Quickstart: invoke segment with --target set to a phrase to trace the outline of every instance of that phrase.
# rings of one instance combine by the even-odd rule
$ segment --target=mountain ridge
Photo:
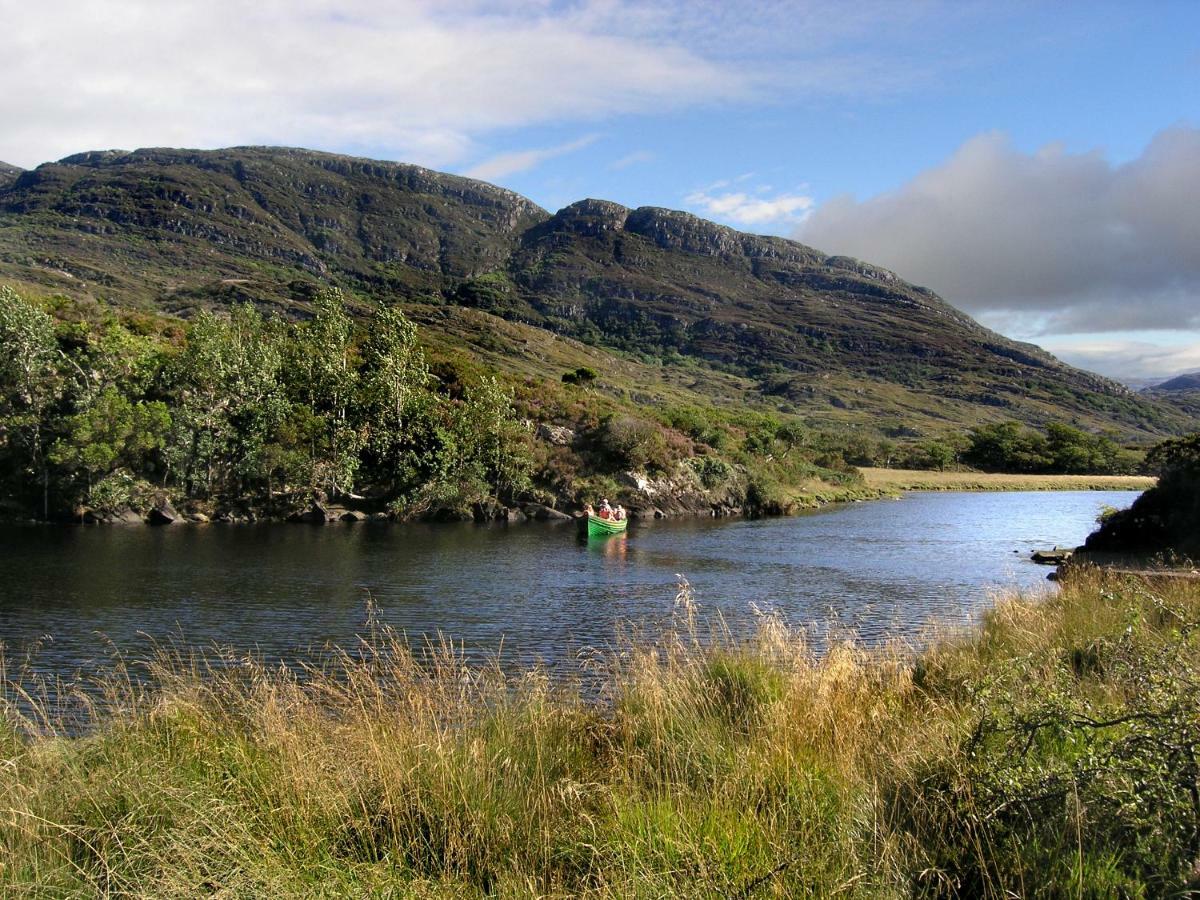
[[[754,379],[764,401],[795,412],[868,421],[882,410],[899,419],[910,413],[950,426],[1008,417],[1036,424],[1059,419],[1146,436],[1184,430],[1186,415],[1099,376],[1071,368],[1042,350],[993,333],[927,289],[870,263],[828,254],[784,238],[749,234],[679,211],[584,198],[554,213],[505,188],[416,166],[294,148],[243,147],[209,151],[157,148],[82,152],[0,181],[0,279],[71,296],[101,297],[119,306],[186,316],[198,309],[244,301],[302,316],[315,282],[335,282],[378,301],[462,306],[668,365],[688,360]]]

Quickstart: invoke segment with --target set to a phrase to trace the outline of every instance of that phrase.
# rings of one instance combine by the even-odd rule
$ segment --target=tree
[[[324,420],[325,426],[320,432],[314,432],[310,450],[312,486],[322,488],[331,494],[351,493],[366,438],[348,415],[356,394],[358,374],[354,364],[353,321],[346,312],[344,295],[338,288],[329,288],[318,293],[314,300],[314,316],[293,329],[289,343],[285,370],[292,400],[306,404],[313,413]]]
[[[160,401],[132,402],[111,385],[103,391],[87,407],[66,419],[65,434],[54,443],[50,453],[50,461],[72,473],[83,472],[86,484],[85,496],[90,496],[93,484],[119,467],[144,472],[147,467],[147,457],[164,446],[171,424],[171,417],[166,404]]]
[[[464,463],[477,466],[496,496],[515,494],[528,488],[531,463],[528,451],[528,435],[517,422],[513,405],[513,393],[492,376],[487,376],[468,392],[463,405],[464,438],[473,446]]]
[[[42,490],[42,511],[44,519],[49,517],[50,464],[48,453],[52,409],[61,397],[64,385],[58,366],[61,356],[56,342],[53,319],[40,308],[7,286],[0,286],[0,441],[16,446],[21,457],[17,464],[39,479]]]
[[[359,408],[364,420],[365,443],[381,473],[395,484],[404,478],[411,468],[411,462],[405,456],[414,450],[414,430],[411,420],[422,410],[429,391],[431,377],[424,353],[418,342],[415,326],[395,307],[379,309],[373,320],[369,335],[363,349],[363,367],[360,379]]]

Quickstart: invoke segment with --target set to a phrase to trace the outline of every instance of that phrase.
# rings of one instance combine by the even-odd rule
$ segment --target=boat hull
[[[616,521],[601,518],[594,516],[587,516],[585,520],[580,518],[581,531],[585,531],[589,537],[600,537],[624,533],[628,525],[628,519]]]

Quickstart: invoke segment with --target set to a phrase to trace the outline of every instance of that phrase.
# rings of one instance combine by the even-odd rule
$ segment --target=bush
[[[562,381],[567,384],[578,385],[586,385],[592,383],[598,378],[599,374],[596,370],[590,367],[582,366],[574,370],[563,374]]]
[[[594,444],[608,470],[666,471],[673,460],[668,447],[668,441],[661,428],[655,424],[627,415],[615,415],[603,420],[594,438]]]

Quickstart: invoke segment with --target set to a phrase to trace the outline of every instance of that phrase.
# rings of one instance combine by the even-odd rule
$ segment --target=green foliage
[[[594,446],[609,470],[665,471],[673,461],[666,438],[661,428],[654,423],[629,415],[610,415],[602,421],[593,438]]]
[[[1135,500],[1130,508],[1105,517],[1099,530],[1088,538],[1086,546],[1090,549],[1110,552],[1175,555],[1185,557],[1200,557],[1200,432],[1188,436],[1159,443],[1146,454],[1146,468],[1158,474],[1158,483]]]
[[[585,385],[590,384],[598,378],[599,374],[593,367],[581,366],[572,371],[564,373],[562,377],[563,383],[575,385]]]
[[[0,298],[0,378],[0,473],[5,489],[19,495],[30,474],[43,475],[46,515],[53,497],[65,513],[81,503],[112,509],[130,496],[121,484],[155,482],[180,498],[256,504],[273,509],[276,496],[300,498],[315,492],[337,497],[366,488],[399,511],[426,510],[444,501],[458,508],[494,497],[514,498],[532,489],[530,437],[517,418],[512,390],[494,377],[456,374],[451,385],[435,380],[414,327],[395,307],[382,307],[361,330],[348,314],[344,294],[334,289],[315,293],[313,317],[297,323],[265,318],[251,305],[235,306],[227,316],[202,311],[186,328],[175,347],[153,342],[110,319],[67,325],[57,337],[51,317],[6,287]]]
[[[962,454],[963,461],[985,471],[1042,474],[1131,474],[1138,466],[1138,455],[1122,449],[1109,435],[1094,435],[1060,423],[1048,424],[1044,435],[1017,422],[1006,422],[974,428],[971,432],[969,445]]]
[[[119,468],[145,472],[155,471],[156,454],[163,449],[171,429],[172,419],[167,405],[161,401],[142,401],[132,402],[115,387],[106,388],[82,410],[69,417],[64,424],[62,437],[57,439],[50,452],[50,462],[66,471],[68,479],[82,473],[86,480],[86,494],[91,492],[93,483]]]
[[[13,452],[10,462],[14,476],[22,485],[26,476],[32,475],[42,484],[42,515],[49,512],[50,462],[48,453],[55,405],[65,389],[65,379],[60,368],[61,356],[56,343],[53,320],[47,313],[6,286],[0,286],[0,446],[7,445]]]

